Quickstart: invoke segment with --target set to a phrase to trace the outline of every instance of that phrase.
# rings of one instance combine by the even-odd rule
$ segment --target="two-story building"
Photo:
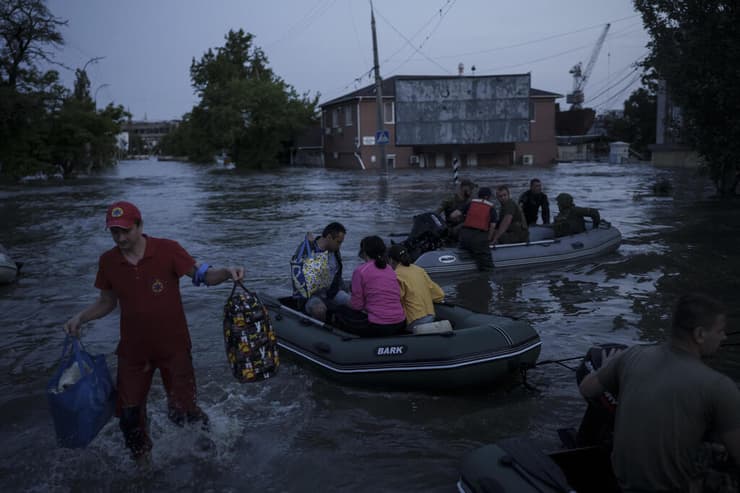
[[[528,74],[507,76],[395,76],[382,81],[383,128],[389,133],[389,143],[384,146],[389,168],[450,166],[456,158],[465,167],[522,164],[548,164],[557,160],[557,145],[555,135],[555,101],[563,95],[531,88]],[[374,85],[370,85],[322,104],[322,143],[325,167],[356,169],[381,168],[381,151],[375,140],[378,129],[378,108]]]

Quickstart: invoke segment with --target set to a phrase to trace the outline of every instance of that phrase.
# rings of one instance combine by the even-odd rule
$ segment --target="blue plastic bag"
[[[104,355],[92,355],[85,351],[78,338],[67,335],[58,369],[47,385],[47,395],[49,407],[53,420],[59,446],[69,448],[82,448],[88,445],[112,416],[115,410],[116,394]]]

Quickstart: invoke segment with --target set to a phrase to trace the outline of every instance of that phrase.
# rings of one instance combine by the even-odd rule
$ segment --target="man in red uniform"
[[[85,322],[103,317],[115,309],[120,300],[121,307],[120,338],[117,350],[118,360],[117,389],[118,393],[117,412],[126,444],[138,464],[148,464],[152,443],[147,433],[146,403],[154,372],[158,368],[167,394],[169,419],[181,426],[186,422],[201,422],[205,427],[209,420],[196,403],[196,387],[191,355],[191,342],[179,290],[179,279],[184,275],[191,277],[195,285],[216,285],[229,279],[240,280],[244,275],[243,267],[211,268],[207,263],[199,264],[175,241],[151,237],[143,234],[142,215],[136,206],[128,202],[116,202],[108,208],[106,222],[116,246],[101,255],[95,285],[101,292],[96,301],[66,322],[64,331],[75,336],[80,336],[80,326]]]

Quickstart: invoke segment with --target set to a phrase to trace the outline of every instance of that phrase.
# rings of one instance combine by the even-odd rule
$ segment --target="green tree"
[[[198,61],[192,60],[190,71],[192,84],[201,101],[184,118],[177,130],[162,145],[168,154],[187,155],[195,161],[210,162],[214,156],[225,151],[237,166],[251,168],[266,168],[276,165],[278,156],[297,134],[315,120],[318,95],[312,99],[307,94],[299,95],[294,88],[274,74],[263,51],[253,44],[253,35],[240,30],[227,32],[224,47],[208,50]]]
[[[37,63],[51,60],[49,48],[61,46],[63,42],[59,28],[67,23],[54,17],[41,0],[8,0],[0,2],[0,173],[15,176],[31,173],[48,166],[50,155],[46,143],[50,126],[46,115],[60,106],[64,91],[58,80],[58,73],[53,70],[42,72],[38,69]]]
[[[693,146],[702,157],[704,163],[720,194],[731,193],[740,149],[740,126],[736,117],[740,112],[740,94],[736,88],[740,73],[740,6],[737,0],[634,0],[635,7],[642,14],[643,22],[651,37],[649,45],[651,53],[646,65],[654,69],[658,77],[666,80],[671,98],[682,110],[680,136],[684,142]]]
[[[116,134],[120,132],[120,124],[125,113],[122,107],[110,105],[101,111],[97,110],[90,94],[90,80],[84,69],[78,69],[72,92],[59,84],[59,74],[56,70],[41,71],[38,67],[39,62],[54,63],[50,50],[64,44],[59,29],[68,23],[53,16],[42,0],[0,0],[0,173],[15,177],[42,171],[56,170],[59,165],[67,175],[81,169],[88,171],[113,163],[116,152]]]
[[[50,141],[52,162],[62,167],[65,176],[81,170],[86,172],[101,169],[113,163],[117,156],[117,142],[116,137],[127,114],[122,106],[108,105],[105,109],[98,111],[90,95],[90,81],[85,71],[77,69],[73,91],[64,99],[61,108],[53,114]]]
[[[649,152],[648,145],[655,143],[656,113],[656,94],[648,88],[641,87],[634,91],[624,104],[624,110],[622,118],[608,118],[606,124],[609,137],[630,143],[632,149],[643,156],[647,156]]]

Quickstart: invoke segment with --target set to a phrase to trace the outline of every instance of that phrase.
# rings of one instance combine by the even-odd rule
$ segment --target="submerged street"
[[[180,282],[191,335],[200,403],[212,420],[211,433],[177,428],[168,421],[161,382],[157,376],[149,400],[154,468],[149,478],[139,476],[123,445],[116,419],[111,421],[89,447],[83,450],[57,449],[45,394],[46,383],[55,369],[63,341],[62,323],[98,296],[93,284],[99,255],[114,244],[105,228],[105,209],[114,200],[130,200],[141,209],[147,235],[175,239],[199,261],[216,265],[241,264],[246,268],[246,287],[277,296],[290,293],[289,260],[307,230],[318,234],[329,221],[341,221],[349,231],[342,247],[347,280],[360,261],[356,254],[362,237],[373,234],[400,242],[410,229],[413,215],[435,209],[454,190],[450,169],[394,169],[386,176],[373,172],[288,168],[270,172],[237,173],[208,166],[152,161],[125,161],[103,174],[73,180],[23,185],[0,185],[0,240],[15,260],[25,263],[19,282],[0,287],[0,416],[0,439],[4,445],[0,463],[0,489],[32,491],[106,490],[125,491],[453,491],[461,458],[476,447],[508,436],[525,435],[549,450],[558,448],[557,428],[576,426],[586,406],[576,388],[574,372],[559,365],[545,365],[528,372],[533,391],[510,382],[482,391],[449,395],[364,390],[338,385],[284,357],[277,377],[260,383],[238,384],[231,375],[223,348],[222,309],[232,286],[194,288],[187,277]],[[461,169],[480,186],[508,185],[516,198],[535,176],[541,179],[555,214],[555,195],[570,192],[578,206],[595,208],[622,233],[623,242],[616,253],[572,264],[435,278],[451,301],[475,310],[526,319],[539,333],[543,342],[540,360],[582,356],[594,343],[609,342],[628,344],[661,341],[669,327],[671,306],[681,293],[700,289],[729,305],[728,332],[736,330],[740,314],[734,300],[738,285],[740,201],[717,201],[710,180],[686,169],[659,169],[643,164],[566,163],[543,168],[529,167]],[[90,352],[108,354],[110,367],[115,367],[119,312],[85,326],[82,341]],[[740,351],[727,346],[711,365],[740,380]],[[651,186],[663,178],[674,185],[670,195],[655,196]]]

